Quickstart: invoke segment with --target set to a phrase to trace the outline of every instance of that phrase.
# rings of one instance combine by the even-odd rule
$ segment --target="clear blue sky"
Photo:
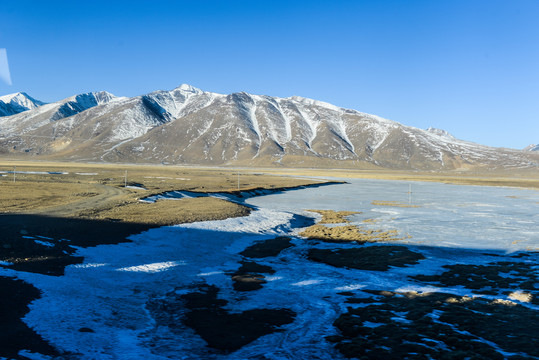
[[[161,89],[169,90],[185,82],[207,91],[226,93],[241,91],[283,97],[299,95],[374,114],[420,128],[435,127],[445,129],[460,138],[488,145],[521,148],[539,141],[539,0],[447,0],[265,1],[50,1],[0,0],[0,47],[7,50],[13,85],[0,82],[0,95],[23,91],[40,100],[51,102],[82,92],[106,90],[120,96],[134,96]]]

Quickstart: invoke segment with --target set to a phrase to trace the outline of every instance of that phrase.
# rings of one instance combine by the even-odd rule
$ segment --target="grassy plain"
[[[258,188],[271,189],[319,183],[323,181],[263,174],[252,170],[220,169],[149,165],[90,164],[51,162],[2,161],[0,167],[0,201],[2,207],[1,213],[30,213],[61,217],[79,217],[93,219],[110,219],[156,225],[218,219],[234,216],[246,215],[247,211],[243,206],[211,198],[202,198],[179,202],[171,201],[159,201],[153,204],[147,204],[137,201],[141,198],[173,190],[183,190],[199,192],[230,192],[250,190]]]

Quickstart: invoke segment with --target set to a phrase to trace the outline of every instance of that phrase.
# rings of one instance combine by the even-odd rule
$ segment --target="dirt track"
[[[70,203],[38,210],[29,211],[33,214],[45,214],[52,217],[70,217],[74,216],[97,209],[106,208],[110,204],[121,200],[132,193],[132,192],[126,189],[113,186],[97,184],[92,184],[90,190],[98,194],[90,197],[85,197],[75,202]]]

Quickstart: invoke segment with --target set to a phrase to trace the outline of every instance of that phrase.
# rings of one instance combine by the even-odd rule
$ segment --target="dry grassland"
[[[353,225],[349,225],[330,227],[318,224],[308,227],[298,235],[311,239],[322,240],[328,242],[349,242],[353,241],[361,243],[368,242],[378,242],[397,241],[409,239],[409,235],[400,237],[397,230],[387,230],[389,231],[367,229]]]
[[[0,201],[2,207],[1,211],[4,213],[9,213],[29,211],[68,204],[98,195],[95,189],[90,185],[82,185],[75,183],[47,183],[32,181],[18,182],[14,183],[11,181],[7,182],[2,178],[0,178]]]
[[[175,166],[96,164],[53,162],[1,161],[0,166],[0,202],[3,213],[29,213],[60,217],[78,217],[93,219],[102,219],[107,218],[130,222],[143,222],[154,226],[175,223],[220,219],[248,214],[248,210],[243,206],[213,199],[202,198],[185,201],[161,201],[151,205],[137,201],[141,198],[173,190],[184,190],[200,192],[233,192],[238,190],[238,172],[241,191],[259,188],[271,189],[304,185],[323,182],[318,180],[301,179],[264,174],[251,170],[182,167]],[[16,174],[12,173],[16,166]]]
[[[308,211],[317,213],[321,215],[322,219],[317,224],[331,224],[346,223],[350,222],[345,217],[355,214],[359,214],[362,212],[350,211],[343,211],[323,210],[306,210]]]
[[[309,239],[320,240],[327,242],[347,242],[354,241],[359,243],[372,242],[377,242],[398,241],[407,239],[412,237],[408,235],[404,236],[399,236],[398,230],[386,230],[368,229],[354,225],[331,226],[331,227],[322,224],[337,224],[342,223],[346,224],[350,222],[345,217],[359,212],[345,211],[321,210],[307,210],[321,214],[323,217],[321,221],[316,224],[306,228],[299,235]]]
[[[160,226],[209,220],[222,220],[231,217],[247,216],[249,213],[249,209],[243,206],[220,199],[209,197],[203,198],[191,198],[179,200],[161,200],[154,203],[130,203],[110,209],[102,211],[96,214],[96,218],[128,222],[143,223]]]

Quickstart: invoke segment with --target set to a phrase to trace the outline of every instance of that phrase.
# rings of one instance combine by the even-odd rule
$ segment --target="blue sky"
[[[120,96],[134,96],[161,89],[169,90],[185,82],[207,91],[226,93],[241,91],[283,97],[299,95],[374,114],[420,128],[435,127],[447,130],[458,138],[493,146],[522,148],[539,140],[539,0],[466,0],[280,1],[50,1],[0,0],[0,48],[7,49],[12,85],[0,81],[0,95],[23,91],[40,100],[51,102],[82,92],[106,90]]]

